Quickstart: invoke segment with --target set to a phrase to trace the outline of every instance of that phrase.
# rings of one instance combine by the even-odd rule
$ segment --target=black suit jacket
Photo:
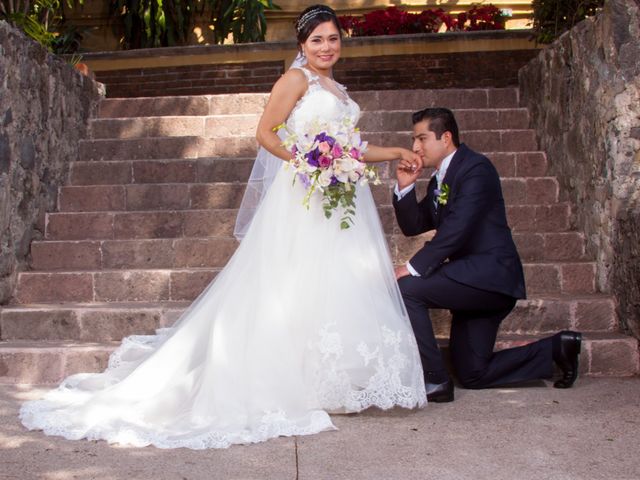
[[[522,265],[507,222],[505,207],[498,173],[488,158],[471,150],[462,143],[451,161],[443,181],[450,188],[447,205],[434,205],[435,176],[431,179],[426,197],[418,202],[414,189],[399,201],[393,195],[393,202],[398,223],[403,233],[408,236],[414,236],[435,228],[437,232],[434,238],[415,254],[410,260],[411,265],[422,277],[427,277],[439,269],[452,280],[480,289],[504,294],[517,298],[526,298],[525,285]]]

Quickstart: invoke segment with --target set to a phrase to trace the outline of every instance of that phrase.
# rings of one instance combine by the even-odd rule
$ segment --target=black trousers
[[[552,342],[550,337],[522,346],[493,352],[500,322],[511,312],[516,302],[514,298],[499,293],[482,290],[459,283],[447,277],[444,273],[445,265],[428,278],[408,276],[400,279],[399,284],[417,341],[423,366],[425,372],[445,372],[446,368],[435,337],[428,308],[449,309],[452,314],[452,319],[449,343],[452,363],[461,384],[466,388],[486,388],[551,377],[553,373]]]

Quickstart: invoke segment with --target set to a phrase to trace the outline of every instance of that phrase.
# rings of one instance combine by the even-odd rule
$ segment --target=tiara
[[[318,8],[311,10],[306,13],[299,19],[297,23],[296,30],[299,33],[306,25],[309,21],[318,15],[322,13],[332,14],[332,12],[323,7],[318,7]]]

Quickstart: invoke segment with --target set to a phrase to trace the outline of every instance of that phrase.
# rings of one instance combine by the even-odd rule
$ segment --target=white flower
[[[320,186],[324,188],[329,186],[331,184],[331,180],[333,175],[333,172],[331,168],[322,171],[318,177],[318,182]]]

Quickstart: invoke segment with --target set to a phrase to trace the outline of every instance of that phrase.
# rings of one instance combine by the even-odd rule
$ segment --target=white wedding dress
[[[334,428],[328,412],[358,412],[368,408],[417,407],[426,403],[423,375],[417,347],[396,281],[377,211],[368,185],[357,188],[355,225],[346,230],[340,230],[338,213],[326,220],[319,197],[313,197],[309,211],[301,203],[305,192],[299,182],[292,186],[293,172],[283,161],[241,243],[226,267],[171,328],[160,330],[156,335],[127,337],[113,354],[104,373],[71,375],[42,399],[25,403],[19,413],[24,426],[71,439],[100,439],[124,445],[200,449],[258,442],[274,437],[311,434]],[[297,131],[314,118],[331,121],[351,116],[355,123],[360,114],[359,107],[347,96],[342,100],[321,85],[307,70],[309,89],[288,118],[288,126]]]

